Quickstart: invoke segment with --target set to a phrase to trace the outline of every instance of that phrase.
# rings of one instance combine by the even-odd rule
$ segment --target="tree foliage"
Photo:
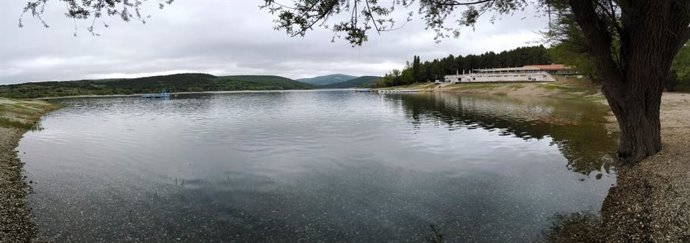
[[[275,0],[264,0],[262,8],[266,9],[275,16],[276,29],[285,31],[292,36],[303,36],[316,27],[320,27],[334,31],[335,37],[343,37],[353,45],[359,45],[368,40],[368,35],[372,30],[378,33],[398,29],[404,23],[412,20],[412,15],[418,14],[426,24],[428,28],[436,33],[436,39],[459,36],[460,32],[458,26],[474,26],[480,16],[488,12],[492,12],[496,14],[509,14],[519,10],[523,10],[527,5],[527,0],[398,0],[388,1],[372,0],[308,0],[292,1],[288,6]],[[406,15],[393,15],[400,8],[405,9]],[[331,19],[335,19],[332,24],[327,24]],[[460,10],[460,15],[455,14]]]
[[[674,59],[672,66],[672,69],[676,76],[679,81],[690,82],[690,45],[686,43],[681,49]]]
[[[64,3],[66,7],[65,12],[66,17],[77,20],[89,20],[90,24],[87,30],[94,35],[100,35],[95,31],[97,20],[101,19],[106,16],[110,16],[117,17],[123,21],[128,22],[132,20],[137,20],[145,25],[147,19],[152,16],[146,15],[142,12],[143,5],[149,0],[32,0],[27,2],[19,19],[19,27],[23,27],[23,19],[24,15],[29,14],[36,18],[47,28],[49,27],[48,23],[42,17],[49,2],[59,2]],[[162,10],[165,6],[174,2],[174,0],[156,0],[158,7]],[[110,27],[104,20],[102,24],[105,28]]]
[[[576,68],[578,72],[589,77],[592,80],[599,80],[593,58],[589,52],[588,42],[576,21],[572,12],[568,11],[568,6],[562,1],[548,1],[548,11],[553,19],[550,23],[549,29],[543,33],[545,42],[552,44],[548,51],[548,55],[554,62],[568,65]]]

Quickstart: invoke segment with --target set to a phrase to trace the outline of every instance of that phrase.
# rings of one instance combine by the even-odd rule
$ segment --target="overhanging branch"
[[[584,34],[588,39],[590,46],[590,53],[594,59],[600,73],[604,79],[604,82],[619,88],[623,81],[618,64],[613,60],[612,49],[612,34],[608,29],[606,24],[597,13],[594,4],[591,0],[568,0],[576,20]]]

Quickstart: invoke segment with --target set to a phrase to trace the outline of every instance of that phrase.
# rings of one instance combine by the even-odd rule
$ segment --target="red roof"
[[[570,69],[571,68],[562,64],[550,64],[548,65],[526,65],[523,67],[536,68],[537,68],[541,70],[549,71],[566,70]]]

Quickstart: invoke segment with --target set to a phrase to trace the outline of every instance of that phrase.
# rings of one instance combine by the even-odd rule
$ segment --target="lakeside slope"
[[[426,83],[422,83],[384,88],[380,88],[380,90],[414,90],[422,92],[445,92],[478,95],[490,95],[516,97],[544,97],[561,98],[583,100],[581,99],[592,100],[606,100],[599,90],[599,85],[592,84],[592,82],[587,80],[560,79],[555,82],[516,82],[494,83],[462,83],[456,84],[446,83],[442,84]]]
[[[24,164],[19,160],[16,149],[23,134],[28,131],[37,127],[41,116],[59,107],[43,101],[29,101],[0,98],[0,242],[31,242],[37,234],[37,228],[31,220],[30,209],[27,204],[27,197],[31,188],[22,173]]]

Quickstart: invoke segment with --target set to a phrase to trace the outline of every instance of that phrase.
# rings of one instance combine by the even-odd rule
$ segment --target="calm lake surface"
[[[132,241],[255,242],[259,241],[352,242],[421,242],[432,236],[431,224],[435,225],[449,242],[523,242],[538,239],[554,215],[585,211],[597,212],[615,178],[610,152],[615,150],[615,140],[603,127],[605,107],[588,103],[547,100],[514,100],[503,97],[474,97],[440,93],[384,95],[346,91],[297,91],[183,95],[166,101],[135,98],[90,98],[57,100],[66,107],[43,117],[42,130],[27,133],[21,141],[19,151],[34,192],[29,199],[42,240],[92,242]]]

